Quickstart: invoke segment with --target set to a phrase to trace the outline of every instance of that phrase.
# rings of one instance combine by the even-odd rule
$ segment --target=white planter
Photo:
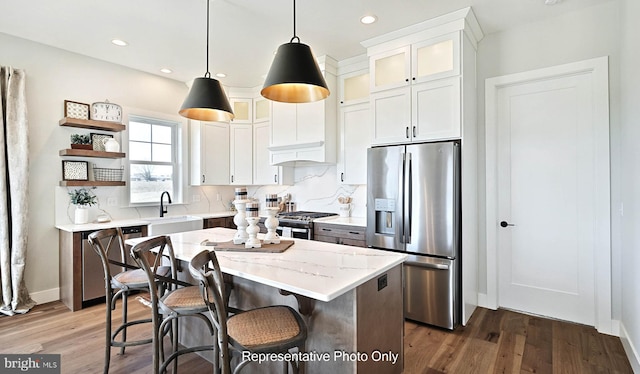
[[[74,221],[75,224],[84,224],[88,223],[89,211],[88,206],[84,205],[76,205]]]

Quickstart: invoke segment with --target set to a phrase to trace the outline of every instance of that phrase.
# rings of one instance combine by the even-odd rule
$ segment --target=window
[[[162,192],[167,191],[174,197],[178,191],[179,171],[177,160],[177,134],[180,123],[130,115],[128,127],[129,141],[129,156],[130,164],[129,173],[130,189],[129,200],[131,204],[158,202]]]

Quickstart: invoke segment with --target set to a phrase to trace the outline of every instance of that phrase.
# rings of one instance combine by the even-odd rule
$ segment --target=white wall
[[[635,372],[640,373],[640,297],[640,148],[637,143],[640,139],[640,51],[638,40],[640,33],[640,25],[638,21],[640,14],[640,3],[636,0],[623,0],[621,8],[622,31],[621,76],[625,78],[621,82],[621,136],[622,140],[621,163],[621,196],[624,207],[624,215],[622,219],[621,238],[622,275],[621,294],[622,307],[621,316],[621,336],[628,356],[634,357],[631,362]]]
[[[479,171],[480,222],[479,285],[480,293],[486,293],[486,258],[484,217],[486,212],[484,204],[485,188],[484,172],[485,161],[484,136],[485,114],[485,79],[493,77],[605,56],[609,56],[610,72],[610,111],[611,179],[612,207],[618,207],[620,203],[621,176],[620,133],[620,57],[620,17],[618,0],[605,3],[538,22],[527,24],[501,32],[487,35],[480,43],[478,50],[478,91],[479,157],[478,161]],[[612,311],[614,319],[620,319],[621,281],[620,272],[621,268],[620,217],[617,213],[612,215]]]

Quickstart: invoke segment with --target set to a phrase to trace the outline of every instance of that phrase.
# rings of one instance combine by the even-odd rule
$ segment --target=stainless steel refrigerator
[[[453,330],[460,323],[461,311],[460,190],[460,143],[453,141],[368,148],[368,185],[366,242],[368,247],[405,253],[410,255],[404,264],[404,300],[405,318]]]

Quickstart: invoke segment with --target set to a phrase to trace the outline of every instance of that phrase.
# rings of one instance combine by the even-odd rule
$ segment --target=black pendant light
[[[211,77],[209,70],[209,0],[207,0],[207,13],[206,72],[204,76],[195,79],[188,95],[179,111],[179,114],[190,119],[205,121],[228,122],[235,117],[226,95],[219,81]]]
[[[293,0],[293,36],[289,43],[282,44],[278,49],[260,94],[266,98],[274,101],[296,103],[312,102],[327,98],[330,94],[327,85],[314,56],[309,46],[300,42],[299,38],[296,34],[296,19],[295,0]]]

